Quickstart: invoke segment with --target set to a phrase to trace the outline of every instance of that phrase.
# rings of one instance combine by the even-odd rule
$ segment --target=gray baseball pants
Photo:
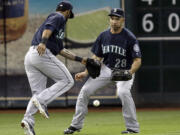
[[[72,121],[71,126],[76,127],[74,128],[80,129],[83,127],[83,123],[86,115],[88,111],[88,104],[90,96],[94,94],[98,89],[103,87],[107,85],[111,82],[110,78],[112,70],[107,67],[103,65],[101,71],[101,73],[99,77],[95,79],[89,78],[82,88],[79,94],[76,104],[75,114]],[[122,111],[126,126],[126,128],[132,129],[133,130],[139,132],[139,123],[137,122],[136,115],[136,110],[134,102],[130,91],[133,84],[134,76],[133,74],[133,78],[131,80],[127,81],[118,81],[116,82],[117,90],[118,97],[119,97],[122,103]]]
[[[25,57],[24,66],[25,64],[25,69],[32,92],[32,96],[36,96],[36,97],[39,101],[39,102],[45,106],[58,97],[67,91],[74,85],[74,81],[70,73],[63,63],[56,58],[50,51],[49,49],[46,49],[45,55],[44,53],[43,56],[39,56],[36,47],[31,46]],[[37,112],[37,108],[33,105],[32,101],[32,97],[28,104],[25,115],[24,116],[24,120],[26,120],[32,125],[34,125],[34,119],[33,115]],[[55,84],[48,88],[46,88],[47,80],[47,76],[55,81]]]

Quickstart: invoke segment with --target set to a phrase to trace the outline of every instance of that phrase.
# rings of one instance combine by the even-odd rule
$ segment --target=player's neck
[[[67,13],[66,12],[58,11],[56,12],[60,12],[67,20],[68,16],[67,18]]]
[[[112,28],[111,27],[110,31],[112,34],[117,34],[121,32],[123,28],[124,27],[120,27],[120,28],[116,30]]]

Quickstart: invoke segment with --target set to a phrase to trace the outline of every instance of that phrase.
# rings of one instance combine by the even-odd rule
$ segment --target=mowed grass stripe
[[[171,111],[165,110],[167,111],[137,111],[137,116],[140,124],[141,129],[140,127],[141,132],[137,135],[180,135],[180,111],[178,110]],[[102,109],[101,112],[94,112],[90,111],[87,116],[85,120],[84,127],[79,133],[75,133],[74,135],[120,135],[121,131],[126,129],[125,128],[124,121],[122,116],[122,112],[120,111],[108,112],[102,112]],[[44,119],[41,115],[37,114],[35,117],[36,121],[35,130],[37,135],[63,135],[63,130],[67,128],[70,124],[74,113],[72,112],[60,112],[52,113],[51,111],[50,115],[50,119],[48,120]],[[18,114],[8,113],[10,114],[5,114],[1,113],[0,116],[0,135],[8,135],[12,134],[17,135],[24,135],[23,131],[20,126],[20,122],[23,116],[23,114],[22,113]]]

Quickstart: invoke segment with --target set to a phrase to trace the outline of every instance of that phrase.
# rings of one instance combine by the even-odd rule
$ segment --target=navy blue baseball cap
[[[71,3],[68,1],[63,1],[58,4],[56,9],[60,9],[61,11],[70,10],[71,14],[70,12],[70,17],[68,18],[74,18],[74,13],[72,11],[73,7]]]
[[[109,16],[115,16],[120,17],[124,17],[124,11],[120,8],[115,8],[111,9]]]

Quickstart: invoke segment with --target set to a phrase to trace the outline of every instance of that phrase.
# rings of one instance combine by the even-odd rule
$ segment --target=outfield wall
[[[18,75],[16,76],[9,76],[6,78],[2,76],[0,76],[0,89],[1,87],[0,96],[0,108],[24,108],[26,107],[28,102],[31,97],[31,92],[26,75]],[[180,93],[175,93],[177,94],[171,93],[151,93],[145,94],[147,93],[138,93],[138,89],[137,82],[140,81],[136,79],[133,87],[131,91],[137,107],[171,107],[180,106],[180,98],[179,100]],[[116,94],[116,88],[114,84],[113,83],[108,86],[97,91],[91,98],[89,105],[92,105],[92,101],[95,99],[99,99],[101,101],[101,105],[108,106],[117,106],[117,105],[121,106],[121,103]],[[74,106],[76,102],[77,96],[84,82],[76,82],[73,88],[63,95],[59,97],[48,106],[50,107],[67,107]],[[47,86],[53,85],[53,81],[49,79],[48,82]],[[7,82],[5,82],[5,79],[7,79]],[[7,85],[4,84],[6,83]]]
[[[14,2],[11,0],[7,0],[14,6],[14,9],[18,10],[17,6],[23,7],[21,11],[25,11],[25,14],[21,14],[24,19],[19,16],[6,16],[9,17],[13,17],[12,20],[17,19],[17,21],[7,21],[10,26],[7,31],[6,36],[11,35],[9,28],[11,28],[17,32],[22,32],[21,37],[15,34],[15,35],[19,37],[8,39],[6,43],[0,42],[0,108],[25,108],[31,96],[31,92],[24,68],[24,57],[29,48],[33,36],[37,29],[46,18],[50,12],[54,12],[57,3],[55,1],[43,0],[38,0],[39,3],[46,3],[47,7],[43,7],[34,0],[27,4],[28,0],[23,0]],[[156,106],[164,106],[168,107],[173,106],[180,106],[180,88],[179,88],[180,64],[179,59],[180,55],[179,50],[180,50],[179,41],[173,40],[169,43],[163,41],[159,41],[156,43],[153,41],[144,41],[137,36],[140,43],[140,47],[142,51],[142,66],[136,75],[135,83],[132,89],[132,94],[137,106],[141,107]],[[109,19],[108,15],[110,8],[121,7],[121,0],[93,0],[89,1],[79,0],[74,1],[70,0],[74,6],[75,18],[68,21],[67,25],[67,29],[64,42],[65,47],[69,49],[74,53],[80,56],[92,57],[91,47],[96,38],[101,32],[109,27]],[[111,84],[111,85],[98,91],[95,95],[91,97],[90,105],[94,99],[100,99],[102,105],[119,105],[121,101],[117,98],[115,85]],[[75,82],[75,86],[69,91],[50,104],[50,107],[63,107],[74,106],[76,101],[77,96],[84,82]],[[126,11],[126,26],[136,34],[138,29],[137,28],[138,24],[136,18],[138,16],[135,11],[136,6],[135,0],[125,0],[126,5],[124,6]],[[58,56],[58,57],[67,67],[74,77],[75,72],[76,73],[84,70],[84,66],[78,63],[65,59],[64,57]],[[5,26],[2,15],[3,8],[1,4],[0,7],[0,25],[1,27]],[[23,30],[19,31],[20,24],[19,21],[26,24],[28,26],[23,28]],[[4,34],[1,28],[0,39],[4,39]],[[53,82],[49,79],[48,86],[50,86]],[[28,9],[29,4],[29,14],[27,13]],[[176,18],[171,20],[173,21],[179,18]],[[0,3],[4,1],[0,0]]]

